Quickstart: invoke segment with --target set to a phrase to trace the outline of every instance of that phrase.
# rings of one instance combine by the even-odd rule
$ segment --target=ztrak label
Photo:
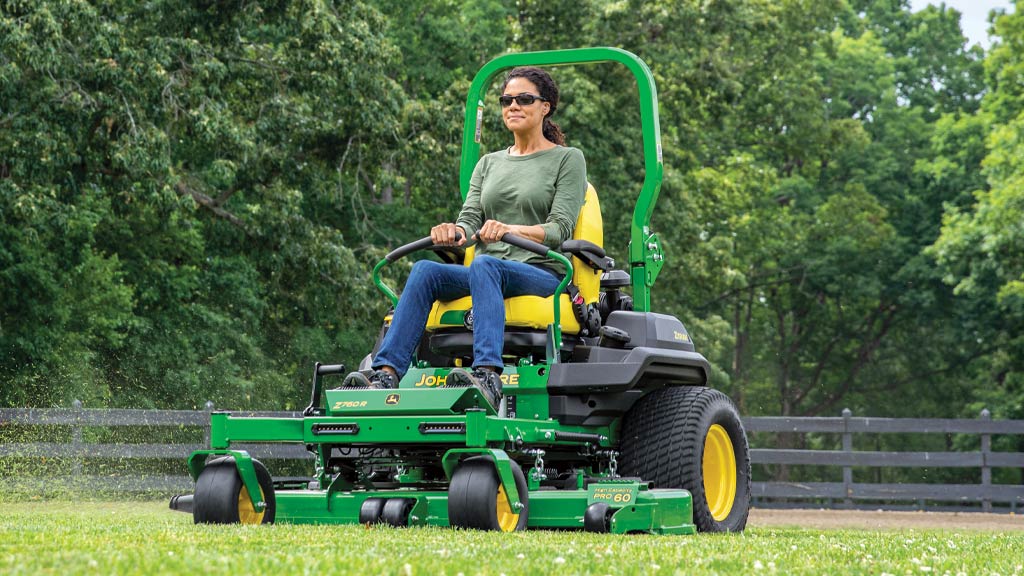
[[[613,507],[628,505],[635,502],[638,490],[638,485],[634,484],[615,485],[603,484],[591,484],[589,488],[588,501],[588,505],[597,502],[604,502]]]
[[[363,400],[364,401],[337,401],[333,406],[332,410],[339,410],[345,408],[359,408],[367,406],[367,401]]]

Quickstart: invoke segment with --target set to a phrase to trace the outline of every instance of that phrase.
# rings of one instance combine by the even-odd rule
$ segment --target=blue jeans
[[[504,298],[524,295],[551,296],[562,280],[550,272],[528,264],[481,255],[474,258],[469,267],[423,260],[415,263],[393,316],[392,323],[372,364],[375,369],[385,365],[394,368],[400,377],[408,370],[415,349],[423,333],[434,300],[448,301],[471,295],[474,319],[474,358],[473,367],[490,366],[501,368],[505,317]]]

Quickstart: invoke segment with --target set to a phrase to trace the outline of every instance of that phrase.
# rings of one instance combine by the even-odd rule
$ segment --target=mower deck
[[[407,450],[419,447],[438,450],[445,478],[451,479],[460,459],[467,456],[487,456],[494,462],[510,514],[517,510],[523,500],[512,473],[510,455],[569,452],[595,453],[611,449],[609,427],[565,426],[551,419],[500,418],[475,388],[418,388],[414,387],[392,390],[325,390],[327,414],[298,418],[236,417],[220,411],[211,416],[211,449],[197,451],[189,458],[189,470],[197,480],[210,456],[232,456],[252,509],[258,513],[267,507],[250,456],[245,451],[231,449],[232,444],[254,442],[304,443],[327,462],[332,450],[365,448]],[[580,472],[572,487],[543,486],[544,464],[527,472],[528,528],[582,528],[587,507],[598,502],[608,506],[605,530],[615,533],[693,534],[696,530],[692,520],[692,498],[687,490],[653,489],[641,479],[622,479],[607,470]],[[364,505],[368,500],[406,499],[405,525],[449,526],[448,491],[425,479],[416,468],[395,467],[397,472],[385,490],[367,479],[346,478],[332,471],[323,471],[309,483],[281,483],[273,490],[276,503],[276,522],[303,524],[352,524],[366,520]],[[403,381],[413,383],[427,381],[426,371]],[[505,392],[518,391],[514,385]]]
[[[641,489],[639,482],[626,482],[621,484],[593,485],[591,490],[542,490],[529,492],[529,514],[527,527],[533,529],[582,529],[584,525],[584,512],[590,504],[620,495],[636,493],[635,499],[629,506],[617,509],[610,519],[609,533],[643,532],[666,535],[689,535],[697,532],[692,520],[691,494],[684,490]],[[360,522],[360,510],[366,500],[373,498],[388,499],[398,498],[415,500],[407,519],[407,526],[449,526],[448,513],[448,492],[441,490],[396,489],[392,490],[340,492],[330,493],[326,490],[280,490],[276,492],[277,504],[276,522],[294,524],[355,524]]]

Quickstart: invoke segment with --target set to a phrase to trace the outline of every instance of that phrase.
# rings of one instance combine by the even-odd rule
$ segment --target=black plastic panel
[[[548,390],[550,394],[577,394],[622,392],[636,388],[655,388],[670,384],[687,385],[706,385],[710,367],[708,362],[701,354],[694,352],[656,348],[635,348],[631,350],[619,350],[600,348],[592,348],[587,363],[565,363],[552,365],[549,373]],[[612,356],[621,353],[622,357],[617,362]]]
[[[634,390],[622,393],[606,394],[568,395],[550,395],[549,400],[549,416],[566,425],[607,426],[615,419],[620,417],[637,401],[646,393],[642,390]]]
[[[688,351],[693,352],[695,348],[689,335],[682,323],[676,318],[669,315],[650,312],[641,312],[616,310],[608,316],[606,325],[624,330],[630,334],[631,340],[625,347],[630,348],[646,347]]]

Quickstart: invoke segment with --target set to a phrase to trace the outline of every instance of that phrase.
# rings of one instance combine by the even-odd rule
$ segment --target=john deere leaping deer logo
[[[400,395],[392,393],[387,395],[385,399],[385,405],[399,405]]]

